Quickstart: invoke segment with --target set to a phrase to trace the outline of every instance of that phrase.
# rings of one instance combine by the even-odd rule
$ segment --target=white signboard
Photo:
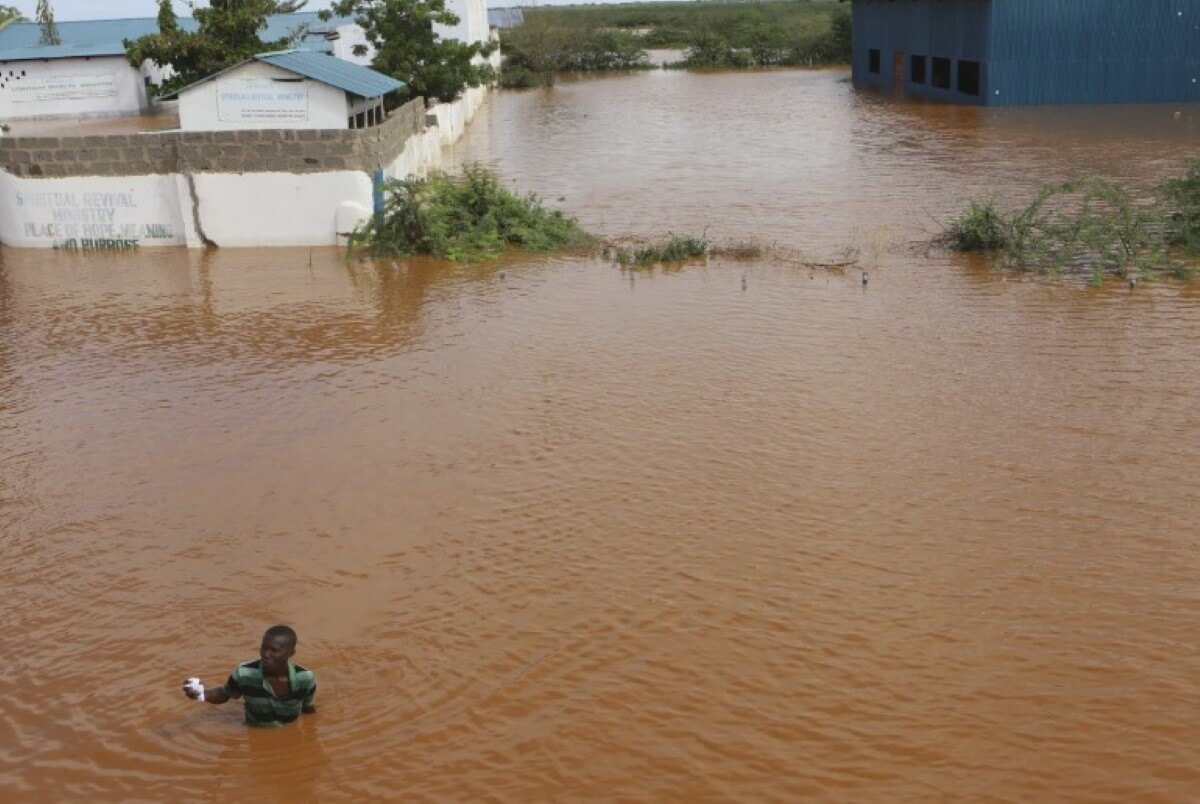
[[[224,122],[304,122],[308,120],[308,86],[302,81],[282,81],[271,79],[249,78],[224,80],[217,83],[218,108],[219,119]]]
[[[79,100],[117,97],[116,74],[88,75],[43,77],[23,77],[19,79],[9,79],[8,88],[13,102],[47,102],[67,100]]]

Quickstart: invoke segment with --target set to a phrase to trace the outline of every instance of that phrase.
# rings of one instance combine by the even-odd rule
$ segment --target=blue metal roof
[[[163,100],[172,100],[191,89],[239,68],[253,61],[264,62],[364,98],[375,98],[405,87],[403,82],[363,66],[323,53],[293,49],[255,55],[250,59],[214,74],[163,97]]]
[[[124,41],[159,32],[156,17],[57,22],[61,45],[40,45],[41,28],[35,23],[12,23],[0,29],[0,61],[12,61],[112,56],[124,56],[126,51]],[[355,24],[353,19],[336,17],[327,22],[321,21],[316,12],[269,16],[266,28],[259,32],[259,38],[267,44],[292,36],[305,26],[308,30],[303,40],[292,45],[298,49],[329,52],[331,48],[324,34],[339,25]],[[196,31],[199,25],[193,18],[179,18],[179,27],[186,31]]]
[[[256,55],[253,60],[265,62],[364,98],[374,98],[405,87],[403,82],[366,67],[324,54],[301,50],[288,50],[279,52]]]

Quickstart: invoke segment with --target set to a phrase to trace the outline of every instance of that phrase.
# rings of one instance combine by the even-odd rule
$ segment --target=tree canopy
[[[454,26],[460,22],[460,18],[446,8],[446,0],[334,0],[331,13],[354,18],[377,53],[371,67],[406,83],[409,97],[423,96],[448,101],[457,98],[466,88],[479,86],[495,79],[495,70],[480,57],[491,55],[495,46],[491,43],[464,42],[443,38],[433,29],[435,24]],[[323,19],[330,19],[331,12],[321,12]],[[365,49],[360,47],[359,55],[364,55]]]
[[[172,72],[159,91],[169,93],[244,61],[259,53],[285,49],[305,32],[297,30],[290,37],[264,42],[258,35],[266,26],[267,17],[285,10],[302,7],[305,2],[281,2],[277,0],[210,0],[209,7],[192,7],[198,30],[191,32],[180,29],[170,0],[159,0],[158,32],[125,43],[127,59],[136,68],[147,61],[172,68]]]
[[[61,38],[56,23],[53,10],[49,0],[38,0],[36,11],[36,18],[41,30],[39,43],[43,45],[61,45]]]
[[[10,22],[22,22],[26,20],[20,10],[10,5],[0,4],[0,25]]]

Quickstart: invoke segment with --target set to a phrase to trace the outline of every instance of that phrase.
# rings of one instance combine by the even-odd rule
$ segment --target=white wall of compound
[[[20,178],[0,170],[0,243],[11,247],[43,248],[110,249],[185,245],[189,247],[332,246],[345,242],[338,226],[362,219],[362,212],[373,208],[373,177],[366,172],[349,170],[317,173],[205,173],[114,177]],[[439,122],[409,140],[402,154],[385,169],[394,178],[423,175],[442,166],[442,148],[455,142],[488,94],[486,88],[466,92],[457,102],[435,106],[429,113]]]
[[[120,248],[187,245],[175,179],[171,176],[87,177],[48,179],[18,178],[0,170],[0,242],[10,246],[37,248],[77,248],[103,250]]]
[[[27,61],[0,62],[0,119],[16,119],[61,116],[77,117],[137,114],[148,105],[143,73],[132,66],[122,57],[93,57]]]

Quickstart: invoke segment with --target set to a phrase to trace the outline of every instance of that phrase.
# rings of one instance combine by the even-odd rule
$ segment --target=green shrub
[[[708,251],[710,244],[706,238],[674,235],[665,241],[634,248],[620,247],[613,249],[611,253],[614,260],[622,265],[635,267],[677,262],[705,255]]]
[[[1177,273],[1180,269],[1170,258],[1169,247],[1176,231],[1158,200],[1139,204],[1119,185],[1092,176],[1073,181],[1044,185],[1027,206],[1014,212],[1001,210],[995,200],[972,201],[967,210],[954,220],[939,241],[957,251],[988,251],[998,253],[1007,265],[1023,270],[1087,273],[1098,284],[1107,273],[1122,276],[1153,275],[1168,271]]]
[[[1187,172],[1183,177],[1166,182],[1160,190],[1168,210],[1171,242],[1191,253],[1200,253],[1200,159],[1189,161]]]
[[[554,85],[554,73],[548,73],[538,74],[526,67],[509,65],[506,61],[502,67],[499,78],[499,85],[504,88],[528,88]]]
[[[972,200],[967,209],[951,223],[944,238],[945,243],[954,250],[964,252],[993,251],[1005,248],[1010,242],[1010,226],[994,198],[983,200]]]
[[[376,257],[398,257],[425,254],[457,261],[477,261],[495,258],[508,246],[517,246],[531,252],[544,252],[587,247],[594,241],[574,219],[545,208],[538,196],[516,194],[502,187],[494,174],[482,166],[470,165],[461,178],[438,173],[424,179],[411,179],[389,182],[385,189],[384,208],[350,236],[350,250]]]

